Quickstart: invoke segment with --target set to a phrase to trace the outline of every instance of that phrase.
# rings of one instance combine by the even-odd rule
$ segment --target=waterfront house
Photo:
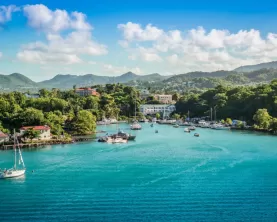
[[[100,96],[100,94],[95,90],[97,89],[94,89],[86,87],[83,87],[75,89],[75,93],[79,95],[80,96],[84,97],[85,96]]]
[[[9,140],[9,136],[6,134],[4,134],[1,130],[0,133],[0,144],[6,142],[10,141]]]
[[[145,115],[152,115],[157,113],[161,113],[165,117],[169,117],[171,113],[175,111],[176,110],[175,105],[161,104],[145,104],[140,106],[140,112],[144,114]]]
[[[30,130],[28,129],[32,129],[36,131],[39,131],[39,137],[36,139],[41,140],[50,140],[52,137],[51,132],[51,128],[49,126],[45,125],[46,126],[29,126],[21,127],[20,130],[20,135],[24,135],[25,131]]]

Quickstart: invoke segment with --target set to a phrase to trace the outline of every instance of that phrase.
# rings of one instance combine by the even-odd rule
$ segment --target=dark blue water
[[[199,138],[193,137],[193,133],[184,133],[182,128],[161,125],[151,128],[149,124],[145,124],[142,131],[137,132],[137,141],[119,145],[103,144],[94,142],[69,145],[60,145],[34,150],[23,150],[23,156],[28,169],[25,177],[16,179],[0,180],[0,221],[128,221],[277,221],[277,137],[260,134],[246,133],[227,131],[218,131],[207,129],[196,129],[201,134]],[[0,168],[12,166],[13,151],[1,151],[0,156]],[[115,126],[101,127],[110,131],[115,130]],[[154,133],[155,129],[159,130],[158,134]]]

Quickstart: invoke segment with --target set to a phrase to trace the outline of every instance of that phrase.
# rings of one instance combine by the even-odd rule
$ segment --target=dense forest
[[[214,88],[198,94],[194,93],[189,93],[182,96],[176,104],[176,112],[183,116],[189,112],[191,117],[211,116],[211,108],[213,111],[213,120],[219,120],[229,118],[246,121],[249,124],[253,125],[257,128],[267,130],[277,131],[277,80],[273,80],[270,84],[263,84],[256,86],[241,86],[237,87],[225,86],[220,85]]]
[[[43,89],[39,91],[40,98],[28,98],[23,94],[19,92],[6,93],[0,94],[0,129],[4,132],[8,132],[15,128],[18,129],[22,126],[45,125],[49,125],[51,128],[51,134],[59,136],[65,131],[74,134],[88,134],[95,131],[96,125],[96,121],[102,119],[103,116],[109,118],[115,118],[118,116],[121,118],[126,118],[133,115],[136,107],[138,108],[140,103],[139,94],[133,87],[125,86],[121,84],[108,84],[104,86],[96,86],[98,91],[101,95],[100,97],[94,96],[81,97],[76,94],[74,90],[62,91],[55,89],[50,91]]]

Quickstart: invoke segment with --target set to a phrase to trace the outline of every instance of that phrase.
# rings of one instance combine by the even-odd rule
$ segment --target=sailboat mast
[[[16,143],[15,130],[14,131],[14,153],[15,151],[14,160],[14,169],[16,169]]]
[[[135,98],[135,121],[136,119],[136,96]]]

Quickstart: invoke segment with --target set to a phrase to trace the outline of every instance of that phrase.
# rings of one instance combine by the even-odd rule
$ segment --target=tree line
[[[135,88],[118,84],[108,84],[104,86],[99,85],[94,86],[101,95],[100,97],[94,96],[90,96],[82,97],[76,94],[74,90],[62,91],[55,89],[50,90],[42,89],[39,92],[40,98],[28,98],[22,93],[18,92],[4,93],[0,94],[0,130],[6,133],[24,126],[47,125],[51,127],[51,133],[58,136],[65,133],[77,135],[89,134],[95,131],[96,125],[96,121],[100,120],[104,117],[109,118],[127,118],[134,115],[135,107],[138,109],[140,103],[139,94]]]
[[[178,113],[182,116],[187,114],[189,110],[190,117],[199,117],[206,116],[210,117],[212,113],[212,120],[219,120],[229,118],[245,121],[256,128],[259,129],[267,130],[276,132],[277,130],[277,79],[268,84],[262,84],[255,86],[238,86],[236,87],[219,85],[202,93],[188,93],[180,97],[176,105],[176,113]]]

